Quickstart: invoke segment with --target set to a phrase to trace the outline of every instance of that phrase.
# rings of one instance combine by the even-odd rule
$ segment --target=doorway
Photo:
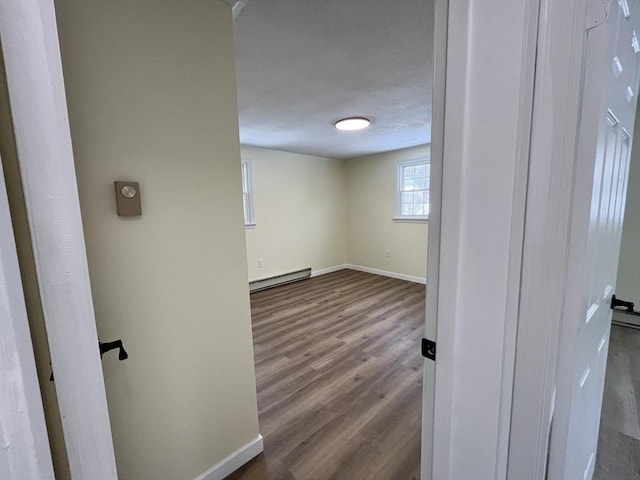
[[[245,184],[245,214],[248,274],[252,290],[288,281],[309,269],[311,280],[252,293],[254,346],[258,384],[258,405],[264,427],[266,462],[272,450],[288,450],[267,433],[275,422],[268,412],[281,408],[285,425],[287,394],[276,400],[270,393],[281,377],[267,378],[274,374],[264,364],[301,366],[291,380],[290,398],[296,398],[295,385],[307,392],[326,383],[337,398],[368,398],[363,394],[376,387],[390,405],[394,398],[381,381],[392,382],[380,360],[393,355],[392,342],[384,342],[386,332],[399,334],[397,348],[410,358],[404,377],[414,391],[406,411],[419,412],[421,385],[410,381],[422,375],[420,343],[423,326],[413,329],[416,312],[403,306],[403,284],[413,299],[416,290],[425,296],[427,241],[429,233],[429,198],[431,98],[433,70],[433,6],[428,2],[407,1],[400,10],[393,2],[350,1],[344,2],[266,1],[245,4],[234,20],[241,149],[244,171],[251,169]],[[347,423],[358,451],[340,452],[350,458],[348,465],[336,458],[337,474],[346,468],[355,476],[371,477],[367,462],[357,463],[368,452],[391,465],[396,454],[369,447],[375,435],[378,404],[364,402],[359,412],[349,411],[348,418],[363,425]],[[358,131],[340,131],[335,124],[344,117],[366,117],[370,126]],[[407,430],[411,452],[419,451],[422,415],[416,414]],[[321,302],[317,303],[301,284],[319,285]],[[408,467],[409,476],[418,476],[420,456],[415,453]],[[333,371],[356,379],[349,383],[332,378]],[[298,340],[286,342],[288,320]],[[310,423],[307,435],[311,438],[322,423]],[[305,367],[322,365],[326,378]],[[376,282],[383,282],[395,295],[385,295]],[[302,472],[306,466],[298,459],[292,470]],[[270,296],[282,309],[266,307]],[[380,351],[369,351],[367,345],[380,343]],[[330,435],[323,435],[326,448],[333,444]],[[376,364],[381,378],[371,378]],[[314,377],[313,384],[298,383]],[[425,316],[423,297],[420,315]],[[344,411],[331,401],[332,408]]]
[[[550,2],[534,5],[529,2],[500,2],[501,9],[484,9],[476,2],[457,2],[453,5],[446,5],[447,17],[445,38],[447,38],[446,65],[439,65],[444,70],[439,70],[447,79],[446,102],[441,98],[445,122],[439,138],[442,142],[440,156],[432,154],[432,168],[439,164],[440,205],[431,212],[430,222],[433,226],[434,211],[442,211],[442,224],[435,243],[430,241],[430,252],[438,244],[437,283],[429,288],[436,287],[437,303],[428,302],[427,308],[437,308],[437,318],[447,319],[447,324],[441,323],[437,333],[437,351],[438,375],[432,384],[436,392],[434,428],[434,472],[444,478],[458,475],[465,479],[465,468],[473,468],[473,474],[500,477],[507,465],[507,459],[520,460],[507,449],[515,445],[515,441],[509,442],[510,429],[513,434],[515,424],[509,421],[524,418],[512,410],[511,396],[514,365],[516,324],[519,328],[524,326],[519,294],[521,285],[520,279],[525,278],[533,285],[542,286],[530,299],[539,300],[535,305],[558,305],[559,288],[548,290],[550,283],[544,269],[549,263],[558,264],[557,249],[545,250],[543,255],[524,267],[534,267],[521,276],[522,245],[533,239],[523,232],[525,203],[528,211],[527,220],[543,218],[530,214],[537,207],[543,207],[555,214],[567,213],[564,208],[550,208],[543,200],[554,197],[543,195],[528,197],[524,195],[529,180],[533,178],[535,187],[543,186],[545,179],[549,180],[550,190],[559,194],[558,207],[565,207],[566,187],[572,181],[555,183],[558,179],[571,180],[576,171],[571,168],[561,169],[560,175],[549,175],[554,164],[547,161],[556,157],[537,150],[535,158],[541,162],[528,162],[533,112],[533,79],[542,74],[550,83],[537,83],[537,95],[542,94],[553,114],[541,118],[559,120],[553,125],[560,125],[569,130],[576,126],[579,93],[575,86],[580,83],[582,58],[571,49],[584,40],[583,21],[586,17],[586,8],[564,1],[552,3],[560,9],[552,16],[539,16],[539,7],[548,6]],[[232,256],[236,264],[246,262],[246,256],[238,254],[237,245],[242,238],[240,173],[235,161],[239,155],[232,145],[228,149],[220,152],[219,159],[232,158],[229,162],[222,160],[214,166],[207,155],[187,157],[204,168],[210,179],[220,173],[222,178],[236,180],[220,183],[215,197],[191,195],[202,190],[193,186],[201,186],[200,177],[191,177],[184,185],[174,182],[185,178],[185,166],[175,168],[167,181],[152,181],[147,191],[151,194],[148,198],[149,214],[143,220],[151,219],[154,226],[166,226],[165,219],[159,212],[168,213],[171,220],[185,215],[189,220],[175,229],[161,230],[161,238],[170,240],[183,233],[193,231],[202,219],[197,215],[188,214],[193,210],[176,208],[173,200],[180,202],[186,199],[211,205],[236,204],[236,211],[227,215],[217,210],[202,215],[212,215],[225,226],[207,236],[213,243],[203,248],[210,263],[199,258],[192,263],[206,266],[207,271],[215,271],[225,261]],[[187,345],[198,353],[216,349],[216,366],[224,365],[231,369],[239,365],[244,372],[251,372],[251,362],[246,360],[251,351],[248,323],[248,301],[247,294],[244,313],[234,316],[235,309],[231,308],[213,312],[202,322],[208,325],[215,320],[215,348],[198,338],[184,337],[186,329],[172,329],[177,317],[185,325],[199,328],[198,311],[188,304],[170,317],[171,323],[164,331],[163,342],[148,342],[149,338],[137,337],[136,349],[131,349],[143,362],[155,366],[152,385],[166,386],[166,375],[177,370],[187,375],[178,376],[178,384],[171,383],[171,389],[161,390],[163,405],[172,406],[172,401],[180,401],[175,391],[183,392],[200,387],[200,378],[210,378],[219,372],[215,368],[193,371],[175,366],[183,366],[175,352],[177,347]],[[186,150],[161,142],[175,125],[170,120],[178,116],[182,125],[187,124],[195,129],[185,134],[186,144],[205,142],[212,134],[211,130],[203,131],[196,129],[202,123],[188,115],[189,109],[176,111],[176,105],[159,96],[150,94],[139,98],[133,95],[129,99],[144,100],[143,104],[131,104],[130,117],[117,116],[117,121],[107,122],[110,129],[98,122],[90,127],[97,138],[101,138],[112,158],[123,158],[123,152],[112,151],[114,134],[118,132],[126,136],[132,126],[141,127],[148,135],[146,144],[162,147],[154,150],[156,162],[151,164],[150,171],[173,163],[161,161],[165,152],[172,152],[171,158],[182,158]],[[112,40],[117,43],[99,42],[106,49],[115,44],[117,50],[130,55],[132,71],[139,62],[151,68],[160,68],[163,62],[153,61],[159,57],[139,55],[140,51],[116,42],[140,40],[139,36],[134,37],[132,32],[139,32],[140,22],[144,21],[145,27],[163,18],[167,20],[163,25],[189,24],[189,32],[194,32],[194,25],[202,27],[202,33],[211,31],[208,24],[199,23],[201,19],[211,19],[210,12],[197,12],[185,20],[184,1],[180,11],[170,11],[169,2],[163,2],[162,6],[154,5],[154,10],[146,13],[136,9],[144,7],[137,4],[131,6],[139,21],[132,22]],[[543,381],[543,388],[535,392],[535,406],[542,405],[540,417],[529,432],[535,432],[535,448],[529,450],[539,455],[534,459],[537,467],[545,468],[546,452],[537,447],[546,444],[553,395]],[[180,461],[169,462],[163,467],[182,470],[195,477],[207,468],[208,462],[216,461],[231,450],[223,448],[215,453],[185,447],[186,442],[181,442]],[[128,246],[138,241],[137,251],[152,252],[149,242],[156,237],[130,235],[142,222],[127,222],[119,222],[116,228],[103,230],[104,239],[119,231],[121,245]],[[554,146],[549,151],[559,153],[561,159],[575,159],[575,142],[563,143],[562,138],[574,138],[570,132],[563,131],[543,141],[534,134],[531,146]],[[247,420],[248,428],[224,423],[218,426],[229,434],[225,438],[232,439],[235,446],[241,447],[253,439],[256,417],[249,415],[238,415],[241,421]],[[220,410],[227,412],[234,411],[241,399],[254,400],[250,391],[254,388],[251,375],[234,375],[234,385],[242,385],[246,394],[231,398],[211,394],[212,398],[223,403]],[[136,383],[128,381],[131,370],[142,364],[118,370],[115,364],[107,381],[122,386],[126,399],[146,398],[147,388],[139,398],[135,394]],[[188,56],[195,42],[187,44],[169,42],[166,48],[154,50],[155,54],[175,54],[178,59],[192,59],[195,65],[203,66],[202,59],[210,58],[211,52]],[[225,305],[228,298],[240,299],[240,286],[246,295],[246,278],[243,271],[241,275],[225,277],[217,285],[228,294],[220,296],[220,305]],[[85,197],[95,200],[98,209],[112,204],[111,181],[105,183],[101,180],[84,193]],[[132,86],[144,87],[141,91],[150,93],[149,87],[156,84],[143,77],[127,78],[116,90],[111,83],[98,90],[101,94],[122,93]],[[190,438],[191,427],[199,428],[207,416],[186,414],[181,416],[172,429]],[[103,121],[113,115],[112,104],[106,101],[104,110],[93,108],[91,103],[78,102],[74,107],[82,119],[92,124],[90,113],[101,112]],[[206,114],[212,114],[219,106],[229,107],[235,100],[233,94],[221,96],[215,105],[209,104],[200,98],[186,97],[190,107],[199,106],[207,109]],[[183,81],[189,81],[189,76],[172,83],[188,69],[175,69],[161,72],[152,79],[168,82],[165,87],[179,87],[186,96]],[[145,315],[135,317],[150,322],[152,333],[162,332],[164,309],[157,307],[144,311]],[[4,52],[20,52],[21,48],[14,43],[9,49],[9,11],[2,9],[0,30]],[[539,224],[526,224],[530,227],[542,227],[539,232],[552,232],[541,238],[563,251],[568,243],[555,236],[559,229],[547,228],[547,218]],[[112,61],[116,56],[82,56],[87,43],[72,41],[78,36],[72,35],[66,39],[73,52],[88,61]],[[561,81],[553,76],[553,72],[542,68],[536,70],[536,55],[547,55],[563,74]],[[74,83],[68,91],[79,95],[87,78],[85,65],[84,73],[66,81]],[[167,109],[142,121],[136,122],[136,113],[149,106]],[[210,68],[212,82],[221,81],[220,89],[226,91],[233,82],[227,77],[221,80],[220,71],[227,71]],[[537,330],[544,334],[549,334],[547,320],[559,318],[553,315],[538,315]],[[109,29],[97,29],[89,27],[96,17],[85,10],[77,15],[88,15],[87,22],[77,22],[92,31],[109,35]],[[224,342],[236,336],[225,337],[226,327],[237,329],[238,336],[248,340],[241,345]],[[122,308],[121,303],[104,301],[100,306],[106,319],[112,313],[111,308]],[[544,19],[540,27],[556,41],[549,43],[538,43],[539,19]],[[228,66],[234,59],[228,49],[216,52],[216,57]],[[102,7],[109,10],[102,18],[118,17],[117,7],[111,2],[103,2]],[[158,202],[158,198],[169,198],[153,194],[162,191],[180,191],[182,195],[171,197],[172,201]],[[544,97],[545,85],[563,86],[562,94]],[[143,291],[126,288],[123,296],[128,298],[133,291],[136,299],[146,298]],[[94,338],[87,338],[86,343],[92,345],[93,365],[99,365]],[[76,191],[73,183],[59,185],[62,199],[65,193]],[[44,66],[57,63],[42,61],[42,79],[50,79],[51,71]],[[173,277],[158,270],[154,281],[165,281]],[[125,470],[134,478],[142,478],[133,466],[124,466]],[[201,405],[190,404],[180,412],[196,413]],[[152,270],[158,265],[149,261],[136,271]],[[168,294],[152,298],[156,303],[175,298]],[[515,376],[531,380],[527,387],[532,386],[539,378],[534,370],[532,377]],[[130,315],[116,323],[119,328],[127,328]],[[44,118],[39,108],[24,108],[28,111],[41,113],[34,125]],[[225,131],[219,134],[224,138],[234,138],[235,131]],[[81,154],[76,157],[85,161],[90,157],[80,148]],[[541,191],[546,194],[547,190],[534,188],[528,191],[532,195]],[[19,8],[27,2],[11,2],[12,7]],[[67,343],[55,347],[56,351],[64,352]],[[229,26],[222,25],[219,32],[229,33]],[[33,86],[29,92],[50,91]],[[31,13],[42,14],[40,7],[34,6]],[[122,282],[128,278],[114,274],[113,278]],[[196,277],[205,285],[211,277]],[[53,12],[50,8],[44,17],[52,20]],[[165,436],[153,435],[153,440],[164,441]],[[90,6],[78,3],[77,8],[93,8],[97,4]],[[162,35],[170,35],[172,30],[161,28]],[[229,285],[239,286],[232,292],[224,289]],[[23,174],[30,178],[35,178],[34,170]],[[160,122],[155,128],[148,128],[151,121]],[[41,198],[39,190],[34,188],[34,198]],[[121,426],[121,435],[126,434],[128,425]],[[104,427],[108,422],[104,420],[93,425]],[[570,32],[566,25],[580,25]],[[45,84],[62,85],[58,79]],[[208,400],[204,411],[211,411],[211,404]],[[43,59],[50,50],[42,47]],[[174,450],[152,449],[171,454]],[[20,82],[14,82],[18,97]],[[229,242],[217,243],[223,235]],[[79,352],[72,347],[77,343],[71,342],[70,352]],[[131,159],[137,151],[126,151]],[[188,91],[192,93],[201,91],[194,87]],[[106,216],[95,216],[97,223]],[[99,165],[109,165],[108,158]],[[101,79],[103,75],[96,75],[92,80]],[[145,48],[154,47],[141,41]],[[235,203],[229,199],[238,194]],[[59,178],[54,173],[48,180]],[[33,95],[22,97],[25,102]],[[20,71],[21,62],[14,65]],[[46,32],[52,33],[50,23]],[[534,353],[545,350],[533,348]],[[207,45],[221,45],[213,41]],[[565,82],[570,77],[576,82]],[[171,249],[160,249],[163,254]],[[540,313],[532,308],[529,313]],[[218,126],[229,125],[221,121]],[[437,267],[431,262],[429,269]],[[103,69],[103,74],[113,70]],[[479,419],[478,408],[483,415]],[[209,364],[196,362],[200,366]],[[554,116],[561,110],[560,117]],[[127,174],[136,175],[133,170]],[[112,285],[119,283],[114,279]],[[100,478],[99,474],[91,478]]]

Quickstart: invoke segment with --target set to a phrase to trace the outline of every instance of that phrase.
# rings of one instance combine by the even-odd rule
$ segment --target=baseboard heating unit
[[[636,312],[632,313],[628,313],[623,311],[617,310],[614,309],[612,323],[615,325],[617,325],[631,328],[640,329],[640,315],[636,314]]]
[[[311,267],[267,278],[253,281],[249,283],[249,291],[254,292],[290,283],[308,279],[311,277]]]

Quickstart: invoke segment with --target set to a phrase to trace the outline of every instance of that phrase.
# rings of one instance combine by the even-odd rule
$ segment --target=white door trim
[[[477,2],[465,0],[449,3],[447,24],[446,87],[444,110],[444,140],[442,160],[440,217],[439,254],[431,252],[427,284],[432,288],[437,284],[437,306],[432,302],[428,309],[437,308],[437,341],[432,478],[504,478],[506,474],[522,249],[532,107],[539,3],[522,0],[507,2]],[[439,160],[432,147],[432,166]],[[431,279],[435,271],[439,276],[437,283]]]
[[[112,480],[117,477],[91,294],[65,97],[54,7],[52,0],[3,0],[0,4],[0,39],[5,64],[7,87],[12,114],[15,140],[38,280],[64,434],[72,477],[77,479]]]
[[[0,407],[0,478],[8,480],[30,479],[53,480],[54,474],[32,345],[10,213],[2,165],[0,161]]]
[[[432,283],[427,289],[426,300],[425,338],[436,341],[437,335],[438,293],[441,222],[442,178],[442,169],[444,138],[444,123],[446,79],[447,31],[449,0],[435,0],[433,8],[434,70],[432,100],[431,140],[430,161],[430,189],[429,193],[430,213],[428,236],[427,267],[427,276]],[[432,480],[433,474],[435,396],[436,364],[432,360],[424,359],[423,364],[421,466],[421,480]]]

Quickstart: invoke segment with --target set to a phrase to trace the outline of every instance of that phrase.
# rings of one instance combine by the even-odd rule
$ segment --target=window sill
[[[246,223],[245,226],[246,229],[252,229],[256,228],[257,223]]]
[[[400,217],[396,216],[392,218],[394,222],[403,223],[428,223],[428,216],[417,216],[413,217],[407,216],[402,216]]]

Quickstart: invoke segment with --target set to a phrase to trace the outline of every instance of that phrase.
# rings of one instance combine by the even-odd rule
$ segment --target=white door
[[[11,114],[13,134],[33,252],[47,334],[71,476],[75,480],[115,480],[117,476],[88,272],[66,103],[53,0],[1,0],[0,5],[0,45],[5,75],[2,95],[8,94]],[[39,401],[39,392],[30,389],[28,401]],[[37,478],[26,474],[20,478]]]
[[[577,198],[587,195],[591,198],[589,216],[574,215],[572,235],[579,237],[587,231],[586,244],[578,238],[572,238],[569,271],[564,319],[560,340],[556,402],[551,438],[548,479],[591,479],[594,470],[611,320],[610,303],[615,287],[629,165],[631,137],[634,127],[638,85],[638,34],[640,30],[640,9],[637,1],[610,0],[607,18],[588,32],[584,93],[578,146],[581,165],[576,182]],[[578,244],[587,246],[581,253]],[[586,224],[578,225],[583,217]],[[576,201],[577,209],[582,202]]]

